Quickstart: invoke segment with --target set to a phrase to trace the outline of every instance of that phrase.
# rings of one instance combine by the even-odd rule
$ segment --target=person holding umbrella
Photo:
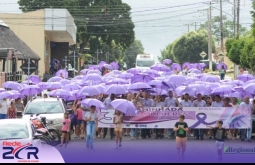
[[[93,149],[94,138],[95,130],[97,129],[98,125],[98,117],[96,111],[95,113],[96,107],[97,106],[93,105],[90,108],[90,112],[86,113],[85,119],[83,120],[87,121],[86,132],[86,147],[92,149]]]
[[[224,80],[226,72],[226,71],[223,65],[222,64],[220,71],[220,76],[221,80]]]

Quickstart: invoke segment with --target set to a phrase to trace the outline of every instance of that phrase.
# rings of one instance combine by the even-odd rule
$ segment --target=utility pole
[[[98,54],[101,52],[98,51],[98,47],[96,52],[95,52],[97,55],[97,66],[98,64]]]
[[[238,37],[239,35],[239,28],[240,24],[239,26],[240,16],[239,18],[240,14],[240,0],[237,0],[237,28],[236,33]]]
[[[234,10],[233,8],[234,19],[233,17],[234,21],[233,19],[234,28],[233,31],[234,29],[234,39],[236,36],[236,0],[234,0]]]
[[[220,30],[221,44],[221,50],[224,54],[224,44],[223,41],[224,43],[223,39],[224,41],[223,30],[223,24],[222,9],[222,0],[220,0]],[[222,59],[222,62],[224,62],[224,56]]]
[[[211,26],[211,3],[210,1],[210,6],[208,10],[208,50],[209,64],[209,70],[212,70],[212,40],[211,35],[212,37]]]

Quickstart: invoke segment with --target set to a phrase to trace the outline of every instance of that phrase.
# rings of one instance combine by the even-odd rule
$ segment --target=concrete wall
[[[16,35],[23,41],[36,53],[40,56],[41,60],[39,61],[38,72],[39,76],[42,76],[45,72],[45,44],[44,23],[44,10],[39,10],[37,11],[19,14],[0,14],[0,16],[1,20],[5,22]],[[21,61],[20,63],[19,61],[17,69],[20,70]]]

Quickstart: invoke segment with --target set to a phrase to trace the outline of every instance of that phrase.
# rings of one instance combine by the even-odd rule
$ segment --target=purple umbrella
[[[4,89],[4,88],[0,88],[0,93],[7,91]]]
[[[189,62],[185,62],[182,66],[183,70],[185,67],[187,70],[191,69],[191,64]]]
[[[64,78],[68,78],[68,73],[66,69],[61,69],[57,71],[55,75],[56,76],[63,77]]]
[[[245,83],[242,81],[238,80],[234,80],[231,82],[237,86],[241,86]]]
[[[128,90],[121,85],[111,85],[107,87],[106,88],[103,93],[108,95],[113,94],[118,95],[127,94],[128,92]]]
[[[224,96],[228,95],[228,96],[232,93],[236,91],[230,86],[221,86],[216,88],[212,91],[212,95],[224,95]]]
[[[203,68],[207,67],[206,66],[206,64],[204,63],[199,63],[199,65]]]
[[[119,67],[118,63],[114,62],[110,63],[110,64],[114,70],[118,70],[119,68]]]
[[[15,90],[19,91],[18,90],[22,89],[22,87],[19,83],[11,81],[8,81],[4,83],[3,82],[2,86],[7,89],[11,89]]]
[[[165,65],[169,65],[173,62],[169,59],[165,59],[165,61],[164,59],[162,63]]]
[[[220,81],[219,77],[215,76],[209,76],[205,78],[205,81],[208,82],[212,83],[219,82],[220,82]]]
[[[248,80],[253,80],[254,78],[255,77],[249,74],[241,74],[243,75],[239,75],[237,78],[237,79],[242,81],[245,82],[250,81]]]
[[[67,91],[62,89],[58,89],[51,91],[49,94],[49,96],[58,97],[63,98],[71,96],[70,92]]]
[[[115,79],[115,77],[105,77],[104,75],[103,80],[105,82],[111,81]]]
[[[29,85],[24,87],[19,91],[20,95],[26,96],[30,96],[41,93],[42,90],[41,90],[39,86],[35,85]]]
[[[98,70],[90,70],[86,73],[89,74],[96,74],[101,75],[101,72]]]
[[[106,85],[119,84],[128,84],[129,82],[123,79],[117,78],[113,79],[111,79],[111,80],[106,82]]]
[[[203,84],[201,85],[203,85],[211,92],[216,88],[220,87],[220,84],[218,83],[206,83],[205,85],[203,81]]]
[[[91,65],[91,67],[90,65],[88,69],[91,70],[100,70],[98,66],[96,65]]]
[[[141,73],[141,70],[134,68],[130,68],[132,69],[127,70],[127,73],[130,73],[134,75]]]
[[[127,100],[123,99],[117,99],[115,100],[110,103],[111,105],[114,109],[119,111],[125,114],[131,115],[135,115],[136,113],[137,108],[135,107],[133,103]]]
[[[63,97],[64,100],[69,101],[73,101],[77,100],[81,98],[82,97],[77,94],[78,90],[74,90],[74,91],[69,92],[71,96],[67,96]]]
[[[39,76],[35,75],[31,75],[27,78],[26,79],[26,80],[30,80],[31,81],[35,83],[33,84],[39,84],[37,83],[41,82],[41,80]]]
[[[172,71],[168,72],[163,72],[162,76],[169,76],[174,74],[174,72]]]
[[[72,78],[72,81],[77,80],[82,80],[84,77],[84,75],[77,75],[79,76],[74,76],[76,77]]]
[[[58,82],[63,79],[63,78],[56,76],[51,78],[46,82]]]
[[[35,85],[36,83],[30,80],[26,80],[21,83],[22,84],[30,84]]]
[[[112,66],[108,64],[104,64],[103,67],[107,68],[105,69],[113,70],[113,67]]]
[[[9,99],[14,99],[21,98],[25,97],[21,95],[18,91],[12,90],[10,91],[5,91],[0,93],[0,99],[8,98]]]
[[[255,83],[255,79],[247,81],[241,86],[244,86],[248,84]],[[240,80],[238,80],[242,82],[244,81]]]
[[[184,76],[177,75],[173,75],[169,77],[164,80],[164,82],[168,83],[166,84],[172,83],[177,87],[182,85],[182,84],[186,82],[186,80]]]
[[[101,84],[99,85],[92,86],[95,87],[101,94],[103,92],[106,87],[104,86],[106,85]]]
[[[173,71],[177,70],[179,73],[181,70],[181,66],[177,63],[173,63],[171,66],[171,70]]]
[[[176,88],[175,91],[176,95],[178,96],[182,96],[183,94],[183,92],[186,88],[186,86],[180,86]]]
[[[164,82],[160,80],[153,80],[148,83],[152,88],[156,88],[165,90],[169,90],[169,88],[173,88],[174,90],[174,85],[170,87],[168,86],[169,85]]]
[[[96,99],[85,99],[81,101],[81,104],[85,105],[90,107],[91,106],[93,105],[97,107],[95,108],[106,109],[105,105],[100,101]]]
[[[124,79],[127,80],[132,78],[133,76],[133,74],[129,73],[123,73],[119,75],[118,74],[118,78]]]
[[[202,70],[204,68],[199,64],[201,63],[194,63],[193,65],[192,63],[192,68],[195,69]]]
[[[233,92],[235,93],[231,93],[230,96],[230,97],[235,98],[243,98],[243,97],[242,93],[238,92]]]
[[[63,79],[59,81],[63,86],[69,84],[70,84],[70,80],[64,79]]]
[[[152,78],[159,77],[160,77],[160,75],[157,71],[153,70],[148,70],[143,73],[145,73],[152,77]],[[165,73],[167,73],[166,71]]]
[[[188,72],[190,73],[201,74],[201,71],[197,69],[192,68],[192,70],[191,68]]]
[[[164,95],[167,96],[168,95],[168,91],[158,88],[154,88],[152,92],[151,91],[152,95],[162,95],[160,96]]]
[[[150,67],[150,69],[157,71],[169,72],[170,70],[171,69],[167,66],[163,64],[158,63],[160,64],[156,64]]]
[[[50,82],[49,84],[48,82],[46,89],[61,89],[62,88],[62,84],[58,82]]]
[[[92,86],[86,86],[82,88],[81,88],[77,94],[81,96],[95,96],[100,94],[100,91],[96,88]]]
[[[147,89],[151,89],[151,86],[146,83],[142,82],[137,82],[139,83],[134,83],[130,85],[129,90],[138,90]]]
[[[187,84],[191,84],[197,81],[201,81],[197,78],[195,77],[187,77],[186,80],[185,84],[186,83]]]
[[[81,80],[76,80],[71,82],[79,85],[79,86],[83,87],[88,85],[88,83]]]
[[[131,78],[131,82],[133,83],[140,82],[148,82],[154,80],[152,77],[147,74],[143,73],[140,73]]]
[[[118,70],[114,70],[111,72],[115,75],[119,75],[123,73],[122,72]]]
[[[80,88],[82,87],[77,84],[73,83],[72,84],[64,85],[66,86],[62,87],[63,90],[70,91],[82,89]]]
[[[247,92],[253,95],[255,95],[255,85],[253,82],[252,84],[248,84],[244,86],[243,87],[243,91]]]
[[[218,63],[217,66],[217,70],[221,70],[222,68],[223,67],[226,71],[228,68],[226,64],[221,62],[222,63]]]
[[[103,81],[100,75],[96,74],[87,74],[89,75],[85,75],[83,79],[83,81],[94,81],[103,82]]]
[[[40,89],[47,89],[48,83],[46,82],[41,82],[36,85],[40,87]]]
[[[89,70],[90,69],[82,69],[80,72],[84,75],[86,75]]]
[[[184,93],[188,93],[189,95],[196,96],[198,94],[205,95],[209,95],[209,92],[207,88],[199,84],[190,84],[192,85],[188,85],[183,92]]]

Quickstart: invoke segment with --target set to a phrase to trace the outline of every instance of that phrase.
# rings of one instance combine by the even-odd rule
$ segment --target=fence
[[[11,72],[5,74],[5,81],[21,81],[22,79],[22,71],[18,71],[18,72],[11,73]]]

